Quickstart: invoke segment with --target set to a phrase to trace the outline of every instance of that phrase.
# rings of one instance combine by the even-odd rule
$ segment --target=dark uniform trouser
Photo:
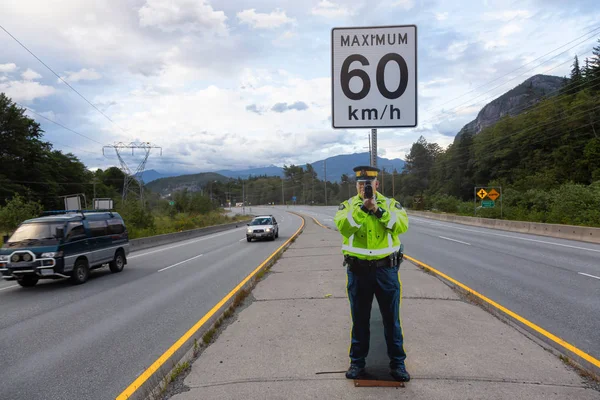
[[[399,314],[400,306],[400,284],[398,274],[399,265],[395,267],[369,267],[353,272],[348,268],[347,272],[348,278],[348,283],[347,287],[353,321],[350,354],[351,363],[363,368],[369,351],[370,333],[370,315],[374,294],[377,299],[383,320],[385,337],[390,364],[390,368],[396,368],[404,363],[406,356],[403,346],[403,337]]]

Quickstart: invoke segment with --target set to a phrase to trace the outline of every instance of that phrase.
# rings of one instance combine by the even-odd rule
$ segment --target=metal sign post
[[[371,156],[370,165],[373,167],[377,167],[377,130],[378,129],[374,128],[371,131]]]

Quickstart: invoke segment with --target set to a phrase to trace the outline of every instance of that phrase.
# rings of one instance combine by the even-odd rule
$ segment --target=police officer
[[[408,217],[401,204],[394,199],[387,198],[376,191],[379,184],[377,177],[379,169],[368,166],[360,166],[353,169],[356,175],[358,195],[351,198],[340,205],[335,217],[336,226],[343,237],[342,251],[347,269],[347,290],[349,298],[353,325],[350,352],[350,366],[346,374],[347,379],[357,379],[365,373],[365,360],[368,354],[370,337],[370,316],[373,297],[376,297],[382,314],[387,351],[390,361],[390,373],[395,380],[406,382],[411,379],[405,367],[406,354],[403,345],[403,336],[399,313],[400,308],[401,285],[398,274],[399,266],[402,259],[401,245],[398,235],[408,230]]]

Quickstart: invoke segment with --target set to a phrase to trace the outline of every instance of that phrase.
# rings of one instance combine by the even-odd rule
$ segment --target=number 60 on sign
[[[413,127],[417,125],[417,30],[415,25],[402,26],[337,28],[332,29],[332,124],[334,128],[364,128]]]

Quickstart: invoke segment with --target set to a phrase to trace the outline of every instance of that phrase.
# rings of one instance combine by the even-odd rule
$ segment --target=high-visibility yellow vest
[[[339,231],[343,237],[342,250],[343,254],[366,260],[375,260],[383,258],[399,250],[401,242],[398,235],[407,231],[408,227],[408,216],[401,204],[394,199],[387,198],[377,192],[376,196],[377,204],[383,213],[379,219],[375,214],[362,211],[363,200],[357,195],[340,204],[334,220]]]

